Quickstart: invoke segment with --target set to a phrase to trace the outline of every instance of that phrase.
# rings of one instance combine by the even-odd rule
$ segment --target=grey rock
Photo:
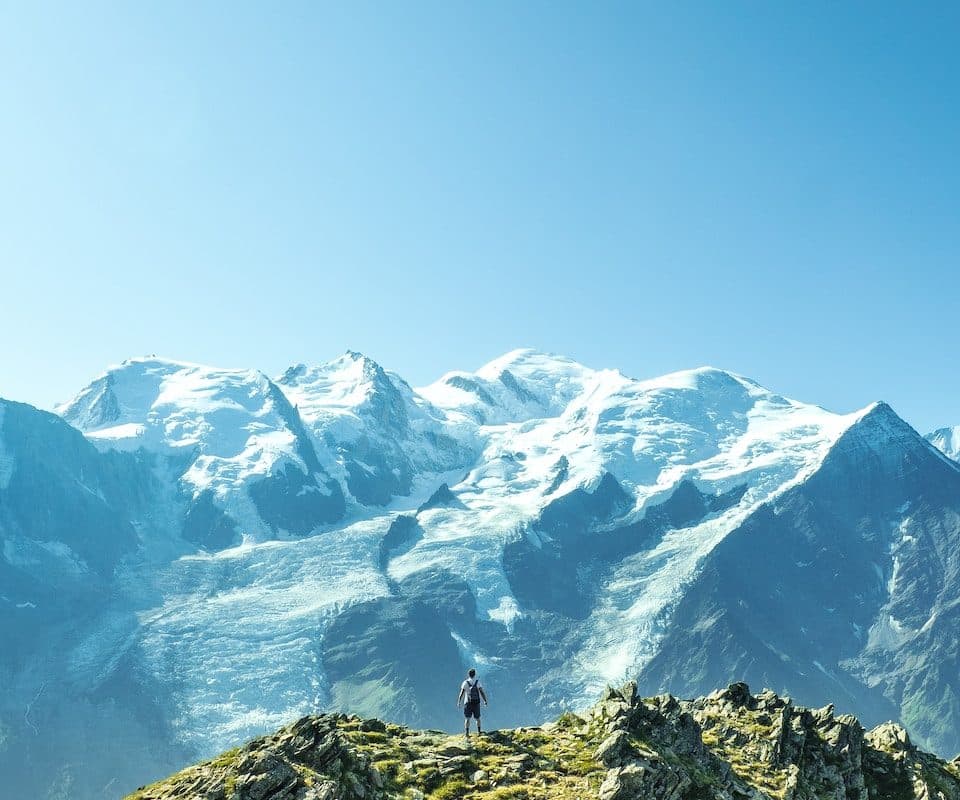
[[[646,760],[640,760],[622,767],[610,770],[599,789],[599,800],[634,800],[638,798],[657,798],[657,800],[674,800],[682,796],[691,784],[689,778],[682,773],[674,770],[662,763],[657,764]]]
[[[624,730],[618,730],[605,739],[598,748],[595,755],[597,759],[609,767],[619,766],[636,755],[636,751],[631,742],[630,737]]]

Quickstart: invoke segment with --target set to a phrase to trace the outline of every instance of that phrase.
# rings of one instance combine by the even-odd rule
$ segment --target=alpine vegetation
[[[918,750],[902,727],[889,722],[866,732],[855,717],[835,714],[832,706],[809,710],[766,690],[755,696],[741,683],[690,702],[668,695],[639,699],[634,682],[619,689],[607,689],[600,702],[582,714],[567,712],[555,721],[538,727],[499,731],[467,744],[435,731],[418,731],[372,719],[332,714],[309,717],[134,793],[128,800],[387,800],[391,798],[472,798],[476,800],[726,800],[733,798],[800,800],[908,800],[960,798],[960,765]]]

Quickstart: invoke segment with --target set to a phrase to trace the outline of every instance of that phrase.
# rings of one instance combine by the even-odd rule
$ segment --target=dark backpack
[[[478,703],[481,698],[479,684],[479,679],[474,679],[471,685],[468,678],[469,694],[469,701],[472,703]]]

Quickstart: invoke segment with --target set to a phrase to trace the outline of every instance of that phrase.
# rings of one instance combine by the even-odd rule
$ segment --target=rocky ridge
[[[544,726],[497,731],[469,739],[339,714],[309,715],[278,731],[133,793],[127,800],[350,800],[486,798],[490,800],[535,800],[541,798],[619,800],[654,798],[661,800],[952,800],[960,797],[960,759],[948,762],[915,748],[902,726],[888,722],[866,732],[854,716],[834,714],[833,706],[808,710],[768,690],[753,696],[743,682],[688,702],[668,694],[642,699],[633,681],[618,689],[609,688],[595,706],[580,715],[568,712]]]

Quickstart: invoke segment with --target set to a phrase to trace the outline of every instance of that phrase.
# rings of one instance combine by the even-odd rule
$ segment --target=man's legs
[[[464,728],[466,737],[469,738],[470,732],[470,721],[473,716],[476,720],[477,732],[478,736],[482,733],[480,716],[479,715],[479,706],[475,707],[471,704],[468,703],[465,709],[465,723]]]

